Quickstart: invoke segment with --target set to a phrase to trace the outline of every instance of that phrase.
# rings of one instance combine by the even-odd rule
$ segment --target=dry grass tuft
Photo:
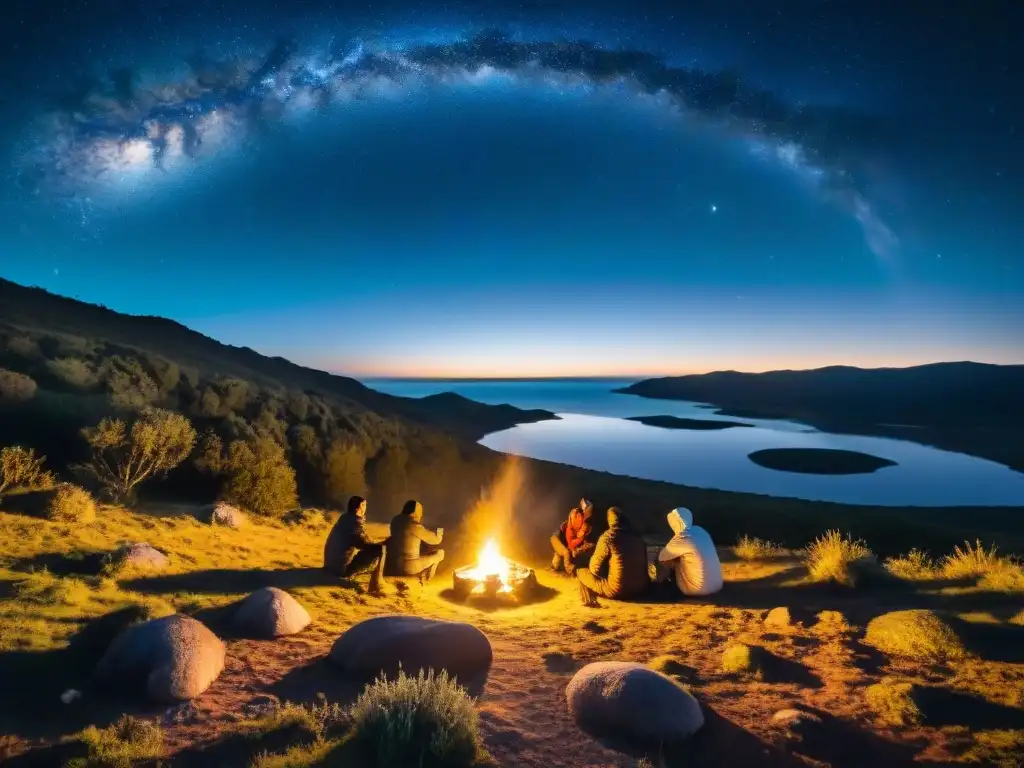
[[[884,564],[885,569],[893,576],[899,579],[907,581],[922,581],[934,579],[942,574],[934,561],[926,553],[919,550],[914,549],[905,555],[887,559]]]
[[[759,649],[742,643],[735,643],[726,647],[721,660],[721,671],[727,674],[746,674],[758,676],[762,673],[761,667]]]
[[[869,686],[865,691],[865,697],[870,708],[881,722],[888,725],[899,726],[917,725],[921,722],[922,714],[914,698],[914,686],[910,683],[898,681],[890,677],[886,677],[876,684]]]
[[[865,642],[883,652],[897,656],[921,660],[964,659],[968,654],[961,640],[950,626],[931,610],[913,609],[883,614],[870,621],[866,629]]]
[[[92,524],[96,519],[96,513],[97,509],[95,500],[86,490],[71,484],[62,484],[55,490],[47,511],[47,517],[52,521],[79,525]]]
[[[56,577],[43,570],[31,574],[16,585],[16,596],[23,601],[48,606],[85,606],[90,600],[93,591],[84,580],[73,577]]]
[[[751,560],[766,559],[785,556],[790,554],[789,550],[773,542],[754,537],[742,535],[734,547],[734,552],[737,557],[744,560]]]
[[[88,748],[88,756],[70,761],[66,768],[128,768],[139,762],[156,760],[162,757],[164,749],[162,729],[155,723],[124,715],[116,723],[105,729],[99,729],[94,726],[90,726],[80,733],[78,739]]]
[[[830,530],[811,543],[806,550],[805,560],[811,580],[818,582],[829,582],[855,587],[865,572],[876,564],[875,556],[862,541],[856,540],[836,530]]]
[[[824,610],[817,614],[818,621],[812,626],[812,631],[817,634],[827,636],[833,636],[845,634],[851,632],[852,628],[842,612],[834,610]]]
[[[382,677],[366,687],[352,707],[353,724],[352,741],[381,768],[402,768],[413,765],[423,768],[452,768],[474,765],[480,750],[477,731],[477,714],[472,700],[464,688],[442,671],[438,674],[420,671],[415,678],[400,671],[397,679],[390,681]]]
[[[942,562],[942,574],[948,578],[980,578],[978,586],[995,591],[1024,591],[1024,569],[1015,559],[997,554],[996,546],[987,549],[977,540],[974,545],[967,543],[962,547],[956,547],[951,555],[946,556]]]
[[[273,712],[263,717],[243,724],[242,728],[251,733],[262,734],[276,731],[293,729],[308,736],[316,743],[325,742],[329,737],[341,735],[347,728],[351,720],[349,713],[340,704],[328,702],[324,697],[318,703],[307,705],[285,702]]]
[[[251,763],[251,768],[312,768],[316,766],[329,766],[334,765],[331,754],[341,746],[338,742],[321,742],[310,745],[303,745],[295,746],[280,754],[270,754],[265,752],[257,756]],[[339,761],[339,765],[354,764]]]

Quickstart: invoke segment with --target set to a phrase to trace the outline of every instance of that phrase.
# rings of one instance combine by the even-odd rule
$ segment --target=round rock
[[[222,502],[218,502],[213,508],[210,520],[211,524],[224,526],[237,529],[246,524],[247,520],[246,514],[238,508]]]
[[[633,742],[677,742],[689,738],[703,726],[704,718],[700,705],[691,694],[671,679],[640,664],[629,662],[600,662],[587,665],[577,672],[565,689],[569,711],[580,728],[596,737],[617,737]]]
[[[172,703],[196,698],[208,688],[223,670],[225,662],[225,646],[208,628],[191,617],[178,614],[148,621],[127,628],[116,637],[96,667],[96,676],[102,682],[144,690],[152,700],[164,703]]]
[[[493,657],[490,642],[484,633],[471,624],[404,615],[389,615],[371,618],[355,624],[339,637],[330,651],[329,659],[351,675],[375,676],[382,672],[388,675],[396,674],[399,667],[408,674],[416,675],[420,670],[445,670],[454,675],[472,675],[488,670]]]
[[[777,607],[769,611],[764,620],[765,627],[777,629],[793,629],[794,623],[789,607]]]
[[[265,587],[251,594],[242,601],[233,617],[234,628],[246,636],[267,639],[295,634],[301,631],[311,623],[310,614],[288,593],[276,587]]]
[[[113,560],[116,567],[126,569],[139,570],[158,571],[166,569],[169,564],[169,559],[164,553],[147,543],[140,542],[127,544],[121,547],[114,553]]]

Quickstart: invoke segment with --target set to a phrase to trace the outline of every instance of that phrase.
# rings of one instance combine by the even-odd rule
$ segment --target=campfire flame
[[[475,580],[482,582],[474,591],[484,591],[483,582],[496,577],[500,582],[499,592],[508,592],[512,590],[511,581],[511,564],[506,558],[502,556],[494,539],[488,539],[479,554],[476,567],[466,575]]]

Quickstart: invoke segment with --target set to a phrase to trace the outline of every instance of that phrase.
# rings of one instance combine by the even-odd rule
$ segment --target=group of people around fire
[[[581,599],[585,605],[595,604],[598,597],[620,600],[639,598],[652,582],[663,583],[672,580],[681,593],[688,596],[705,596],[719,591],[723,585],[721,566],[713,541],[706,530],[693,524],[693,513],[683,506],[672,510],[666,518],[673,536],[659,552],[653,570],[649,567],[647,543],[619,508],[611,506],[606,512],[606,528],[599,535],[595,525],[593,503],[584,497],[550,538],[553,555],[551,570],[576,578]],[[442,548],[443,528],[432,530],[423,525],[423,506],[411,499],[391,521],[389,537],[375,538],[368,533],[366,523],[367,501],[354,495],[329,534],[325,547],[324,568],[336,575],[349,578],[366,573],[370,574],[370,592],[379,593],[386,590],[385,576],[418,577],[422,583],[433,578],[445,554]]]

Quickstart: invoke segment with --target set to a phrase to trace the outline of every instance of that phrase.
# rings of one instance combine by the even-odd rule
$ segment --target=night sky
[[[828,0],[676,2],[374,3],[277,3],[126,0],[6,0],[0,20],[0,276],[133,313],[169,316],[223,341],[352,375],[585,375],[800,368],[837,364],[901,366],[941,360],[1024,362],[1024,54],[1013,31],[1024,28],[1024,6],[1018,0],[939,4]]]

